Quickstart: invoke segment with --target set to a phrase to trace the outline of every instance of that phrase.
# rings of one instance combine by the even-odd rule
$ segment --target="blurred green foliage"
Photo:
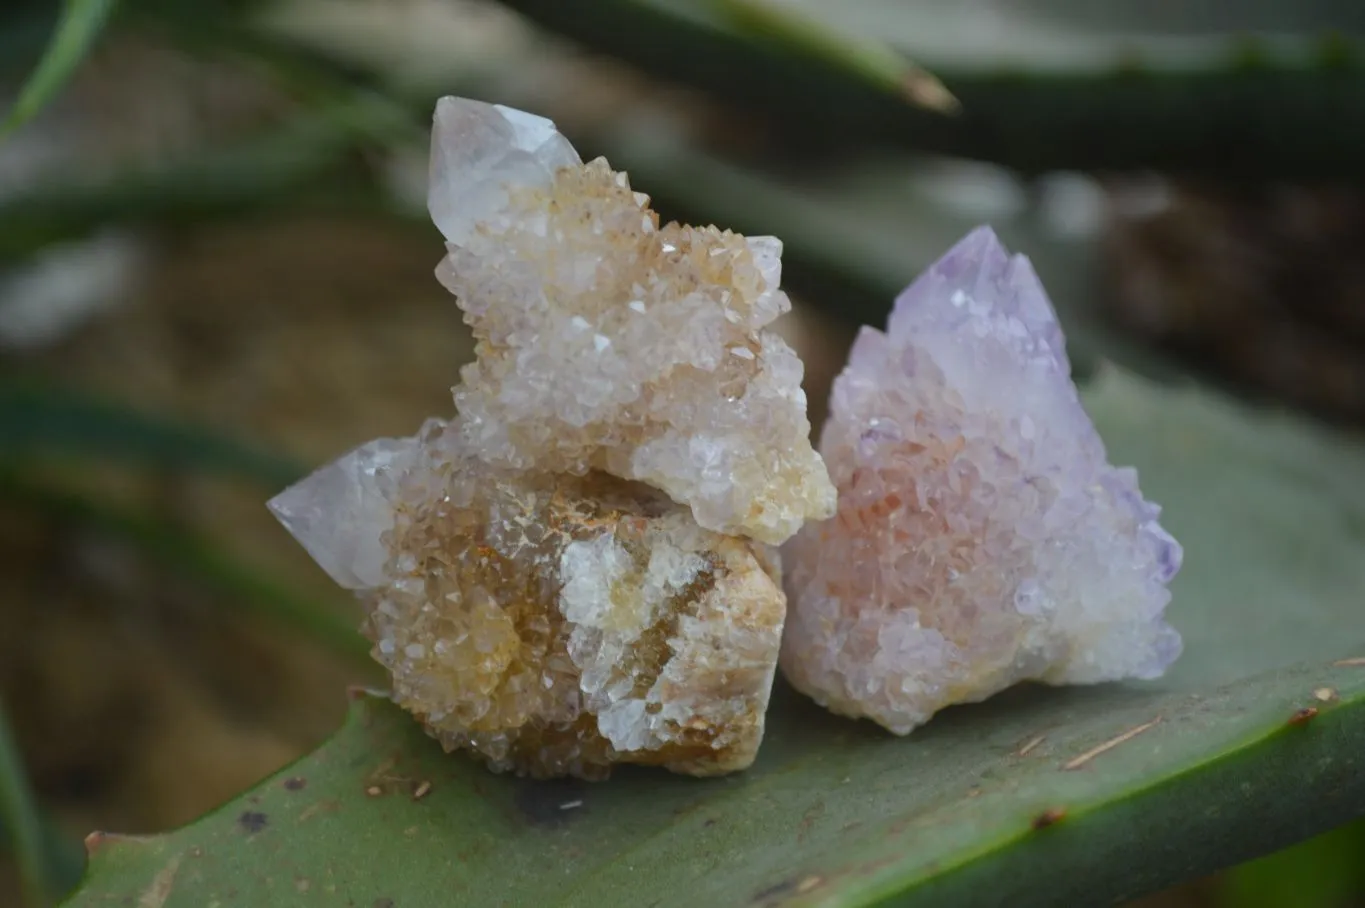
[[[62,11],[56,30],[40,62],[20,90],[9,112],[0,123],[0,138],[18,128],[35,115],[59,91],[82,60],[104,26],[116,4],[114,0],[64,0]]]

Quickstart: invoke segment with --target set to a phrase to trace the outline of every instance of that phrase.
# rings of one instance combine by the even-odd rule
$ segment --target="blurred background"
[[[519,0],[503,3],[468,0],[10,0],[0,13],[0,96],[15,112],[0,144],[0,789],[31,791],[47,846],[46,869],[61,887],[80,875],[82,836],[93,829],[151,833],[187,822],[314,747],[341,721],[347,684],[375,683],[351,604],[267,515],[264,499],[307,470],[376,435],[411,433],[425,417],[451,411],[450,388],[473,349],[453,301],[432,278],[443,244],[424,213],[428,129],[435,97],[459,93],[552,116],[587,158],[602,153],[668,216],[784,238],[785,280],[797,307],[781,329],[803,356],[815,422],[857,324],[882,321],[896,292],[973,224],[987,222],[1033,259],[1054,296],[1082,377],[1106,358],[1160,380],[1192,373],[1237,393],[1354,429],[1365,414],[1365,5],[1354,0],[747,0]],[[1365,828],[1356,826],[1143,903],[1154,905],[1365,905]],[[20,878],[0,819],[0,905],[20,905]]]

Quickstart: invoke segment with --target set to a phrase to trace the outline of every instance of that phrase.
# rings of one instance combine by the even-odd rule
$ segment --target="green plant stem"
[[[17,476],[12,472],[0,471],[0,500],[26,508],[38,515],[64,520],[125,541],[180,574],[230,598],[237,605],[251,613],[289,628],[359,663],[368,660],[369,645],[339,611],[301,595],[223,554],[213,543],[184,528],[165,523]]]
[[[35,802],[30,791],[18,747],[2,708],[0,708],[0,826],[7,830],[15,858],[26,903],[34,907],[46,905],[53,894],[47,877],[43,843],[44,836]]]

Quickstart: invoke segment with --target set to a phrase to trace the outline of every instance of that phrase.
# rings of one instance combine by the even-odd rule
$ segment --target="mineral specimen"
[[[786,612],[775,548],[809,517],[833,513],[835,490],[807,435],[801,364],[783,342],[762,329],[790,306],[778,287],[780,243],[658,222],[642,197],[601,160],[586,165],[546,119],[477,102],[443,98],[437,109],[432,152],[431,214],[450,242],[438,276],[457,295],[478,340],[476,362],[464,369],[453,421],[431,420],[416,436],[366,443],[275,497],[270,507],[325,571],[362,599],[374,655],[392,674],[394,698],[448,749],[473,750],[493,768],[538,776],[604,777],[616,762],[652,764],[695,775],[726,773],[751,764],[760,741]]]
[[[661,226],[647,199],[601,159],[582,166],[570,145],[542,118],[466,100],[446,98],[436,108],[429,208],[450,244],[438,277],[456,296],[479,343],[477,361],[467,366],[455,391],[460,434],[475,455],[489,464],[580,474],[595,469],[652,485],[688,507],[702,527],[780,544],[808,519],[829,517],[836,497],[823,464],[811,447],[800,361],[782,339],[763,328],[791,307],[779,286],[781,242],[771,237],[746,238],[711,227]]]
[[[1159,508],[1140,497],[1135,470],[1108,466],[1104,446],[1082,407],[1072,381],[1061,330],[1044,289],[1026,257],[1009,255],[989,228],[979,228],[965,238],[899,296],[885,333],[864,327],[834,388],[820,446],[840,495],[834,519],[806,527],[789,543],[785,556],[791,607],[780,663],[791,683],[837,713],[871,719],[904,735],[946,705],[980,700],[1024,679],[1060,684],[1157,677],[1179,656],[1181,638],[1162,618],[1183,550],[1157,522]]]

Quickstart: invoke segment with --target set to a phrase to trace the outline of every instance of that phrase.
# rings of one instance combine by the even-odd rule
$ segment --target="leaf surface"
[[[1034,3],[864,0],[835,4],[811,0],[770,3],[801,27],[745,28],[718,11],[722,0],[604,0],[583,6],[551,0],[501,0],[540,25],[670,82],[686,83],[782,126],[796,147],[812,150],[893,145],[929,153],[993,161],[1025,172],[1159,170],[1254,178],[1314,175],[1358,182],[1362,109],[1359,99],[1365,63],[1357,13],[1339,16],[1337,31],[1311,16],[1267,14],[1251,27],[1241,5],[1222,3],[1210,21],[1142,5],[1055,0]],[[840,55],[811,54],[812,36],[838,34],[837,47],[875,41],[885,52],[913,58],[941,81],[950,104],[911,105]]]

